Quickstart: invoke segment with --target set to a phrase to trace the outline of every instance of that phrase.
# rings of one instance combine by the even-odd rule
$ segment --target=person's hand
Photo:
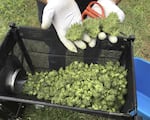
[[[106,19],[110,14],[111,13],[116,13],[121,23],[122,22],[123,22],[125,18],[125,13],[121,10],[117,4],[122,0],[97,0],[97,3],[101,4],[103,7],[105,14]],[[100,15],[102,12],[102,10],[98,8],[100,7],[96,4],[92,6],[92,9],[99,13]]]
[[[121,0],[96,0],[98,1],[93,1],[89,3],[89,4],[82,14],[82,18],[84,19],[84,16],[87,15],[86,19],[93,18],[93,19],[96,18],[100,18],[104,19],[108,17],[111,13],[116,13],[116,16],[117,14],[119,20],[121,21],[119,22],[123,22],[125,18],[125,14],[124,13],[117,5]],[[88,44],[91,48],[94,47],[95,47],[96,43],[96,39],[91,39],[88,43]],[[106,33],[105,35],[102,31],[101,34],[99,34],[97,35],[101,37],[101,40],[104,40],[106,37]],[[116,41],[115,36],[111,36],[113,37],[110,37],[110,42],[115,43]],[[85,40],[88,39],[89,41],[90,37],[86,35],[85,35]],[[89,24],[88,22],[87,24]]]
[[[53,0],[48,0],[47,4],[44,9],[43,13],[42,20],[41,28],[43,29],[47,29],[49,28],[51,24],[53,24],[55,28],[60,40],[64,45],[67,49],[73,52],[77,52],[77,48],[84,49],[86,48],[86,46],[85,42],[81,40],[73,42],[71,41],[66,39],[65,35],[67,30],[72,24],[77,23],[83,22],[82,21],[82,19],[80,10],[79,10],[78,6],[74,0],[57,0],[51,1]]]

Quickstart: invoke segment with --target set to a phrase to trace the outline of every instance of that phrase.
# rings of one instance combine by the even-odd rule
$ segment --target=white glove
[[[81,40],[80,41],[72,42],[71,41],[66,39],[65,35],[67,30],[71,25],[75,23],[79,23],[82,22],[81,12],[80,11],[78,6],[74,0],[48,0],[48,2],[44,9],[42,19],[42,23],[41,28],[43,29],[47,29],[49,28],[51,24],[53,24],[55,28],[60,40],[64,45],[67,49],[73,52],[77,52],[77,47],[81,49],[85,49],[86,48],[86,44]]]
[[[113,0],[97,0],[97,2],[103,6],[105,13],[105,17],[108,17],[111,12],[112,14],[112,12],[117,14],[120,21],[121,22],[123,22],[125,18],[125,14],[124,13],[119,7],[119,6],[114,3]],[[96,11],[101,14],[101,10],[97,4],[96,4],[94,5],[93,5],[92,9]]]
[[[120,21],[121,22],[123,22],[124,18],[125,20],[125,15],[123,11],[112,1],[114,0],[97,0],[97,1],[101,6],[102,4],[103,9],[104,7],[105,17],[108,17],[111,12],[112,14],[112,12],[117,14]],[[96,4],[95,3],[92,7],[92,9],[99,13],[100,14],[102,14],[101,8]],[[89,42],[89,46],[91,47],[95,47],[96,43],[96,39],[91,39],[93,40]]]

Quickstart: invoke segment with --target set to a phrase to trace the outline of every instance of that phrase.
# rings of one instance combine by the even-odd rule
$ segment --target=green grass
[[[0,41],[2,42],[5,35],[9,28],[9,24],[12,23],[16,23],[17,25],[28,26],[26,25],[31,26],[39,26],[37,14],[37,10],[36,1],[34,0],[1,0],[0,3]]]
[[[124,11],[126,15],[126,18],[124,24],[125,24],[124,31],[128,32],[130,34],[134,34],[136,38],[135,42],[134,43],[134,55],[137,56],[142,57],[148,60],[150,60],[150,46],[149,48],[150,42],[150,21],[149,23],[150,15],[150,8],[149,10],[150,2],[147,0],[128,0],[123,0],[120,5],[120,6]]]
[[[120,5],[120,6],[124,11],[126,15],[126,18],[124,22],[124,27],[122,28],[122,32],[124,32],[127,34],[131,34],[135,35],[136,39],[134,43],[134,55],[137,56],[142,57],[147,60],[150,60],[150,21],[149,23],[150,15],[150,4],[149,0],[123,0]],[[39,24],[37,14],[37,10],[36,1],[34,0],[1,0],[0,3],[0,41],[2,42],[4,37],[7,32],[9,28],[9,26],[8,28],[9,23],[14,22],[18,25],[25,26],[32,26],[39,27]],[[30,109],[30,107],[27,109],[28,116],[33,116],[35,120],[50,120],[49,118],[53,120],[71,120],[69,119],[76,120],[98,120],[98,118],[96,117],[89,116],[84,114],[74,113],[62,110],[58,111],[60,110],[49,108],[43,108],[41,113],[41,109],[36,110],[32,105]],[[48,111],[46,110],[49,109]],[[27,119],[30,120],[32,119]]]

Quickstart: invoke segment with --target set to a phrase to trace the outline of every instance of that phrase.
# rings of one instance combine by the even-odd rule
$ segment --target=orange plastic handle
[[[104,9],[102,5],[96,1],[93,1],[89,3],[89,4],[83,12],[82,15],[82,20],[85,19],[86,16],[89,16],[93,18],[99,18],[97,17],[101,18],[105,18],[105,13]],[[101,8],[102,13],[100,14],[91,8],[92,6],[93,5],[96,4]]]

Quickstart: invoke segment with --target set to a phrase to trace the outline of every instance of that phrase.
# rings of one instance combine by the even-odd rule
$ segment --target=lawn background
[[[135,35],[136,39],[134,43],[134,56],[142,57],[143,58],[150,61],[150,14],[150,8],[149,10],[150,5],[150,1],[148,0],[122,0],[121,4],[118,5],[123,9],[124,13],[125,11],[126,17],[124,23],[124,27],[122,28],[122,32],[124,32],[128,35],[132,34]],[[9,28],[9,24],[13,22],[15,22],[17,25],[26,26],[40,27],[37,15],[37,10],[36,1],[34,0],[0,0],[0,42],[2,42]],[[81,119],[84,120],[85,116],[81,115]],[[94,119],[89,117],[87,118],[86,116],[86,119]],[[74,118],[76,119],[71,118],[73,120],[78,119],[80,118]],[[65,119],[65,117],[66,117],[65,114],[63,114]],[[57,111],[53,110],[55,111],[54,113]]]

